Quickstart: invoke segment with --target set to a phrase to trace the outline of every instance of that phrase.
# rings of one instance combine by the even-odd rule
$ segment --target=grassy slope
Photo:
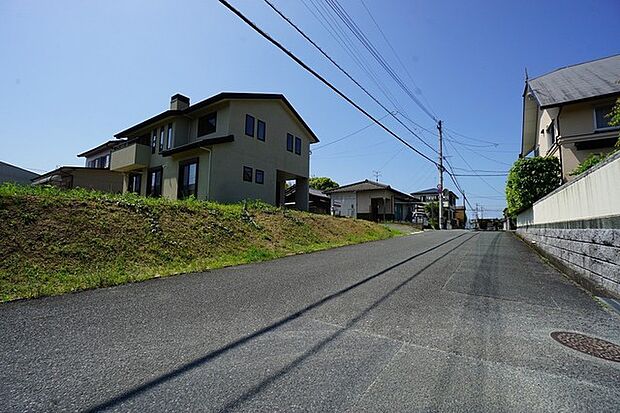
[[[199,271],[237,264],[260,261],[297,253],[307,252],[367,241],[388,238],[395,232],[374,223],[278,209],[261,203],[248,203],[247,212],[241,204],[227,205],[192,200],[176,201],[140,197],[132,195],[114,195],[82,190],[61,191],[51,188],[6,185],[0,185],[0,301],[59,294],[66,292],[114,285],[185,272]]]

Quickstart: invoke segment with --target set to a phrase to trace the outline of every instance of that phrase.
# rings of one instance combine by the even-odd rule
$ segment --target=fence
[[[582,283],[596,290],[620,297],[620,151],[605,161],[565,184],[535,203],[532,207],[520,213],[517,218],[517,233],[532,243],[556,263],[565,268]]]

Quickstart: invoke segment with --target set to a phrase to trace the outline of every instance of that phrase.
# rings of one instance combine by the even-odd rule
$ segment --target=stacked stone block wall
[[[614,296],[620,299],[620,229],[611,227],[605,228],[594,224],[595,228],[586,228],[592,223],[583,221],[578,223],[550,224],[535,225],[519,228],[517,233],[554,261],[570,271],[579,281],[585,281],[585,285]],[[619,218],[607,220],[614,223]],[[573,228],[581,225],[582,228]]]

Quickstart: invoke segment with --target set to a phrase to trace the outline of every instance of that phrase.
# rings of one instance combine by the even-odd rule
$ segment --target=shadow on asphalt
[[[300,317],[306,313],[404,264],[468,234],[463,233],[403,260],[346,288],[340,290],[323,298],[280,320],[251,334],[234,341],[178,368],[158,377],[87,410],[87,412],[97,412],[112,408],[118,405],[208,362],[239,346],[246,344],[252,340],[278,328]],[[309,357],[318,352],[329,343],[349,329],[372,310],[423,272],[456,249],[477,235],[475,234],[455,246],[409,277],[380,298],[336,332],[320,342],[282,369],[262,381],[234,400],[225,405],[221,410],[227,411],[240,405],[259,393],[266,387],[296,367]]]

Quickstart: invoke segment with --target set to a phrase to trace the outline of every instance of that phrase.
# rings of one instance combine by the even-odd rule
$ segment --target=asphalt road
[[[575,411],[620,412],[620,364],[592,357],[562,346],[551,339],[550,332],[569,329],[620,343],[620,316],[608,311],[550,267],[510,233],[431,232],[250,265],[56,297],[0,305],[0,411],[12,411],[368,411]]]

